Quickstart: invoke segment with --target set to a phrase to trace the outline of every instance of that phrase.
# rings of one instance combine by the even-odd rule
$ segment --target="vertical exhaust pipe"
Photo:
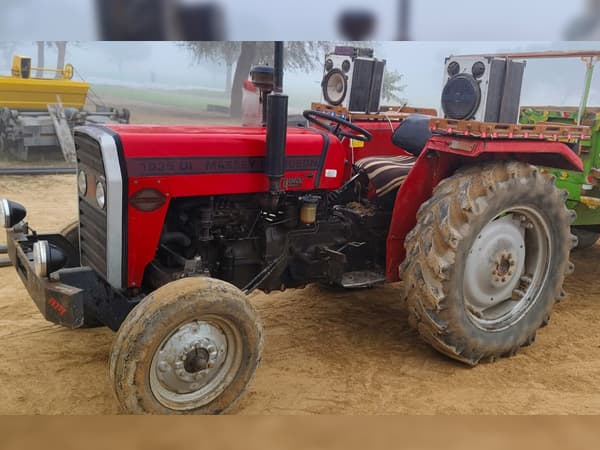
[[[269,179],[269,189],[275,203],[281,193],[281,180],[284,175],[285,169],[285,156],[288,110],[288,97],[282,93],[283,89],[283,41],[276,41],[274,44],[274,85],[273,92],[267,96],[266,145],[266,151],[265,174]]]

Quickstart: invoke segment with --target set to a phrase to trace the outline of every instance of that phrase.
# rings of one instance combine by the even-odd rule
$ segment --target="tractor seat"
[[[415,163],[417,158],[412,156],[383,156],[379,157],[368,157],[361,159],[355,163],[356,168],[364,170],[370,182],[373,186],[377,197],[382,197],[398,189],[402,184]]]
[[[413,114],[406,117],[396,129],[392,135],[391,139],[393,144],[399,147],[415,156],[419,156],[432,134],[430,127],[430,122],[431,116],[419,114]]]
[[[419,114],[413,114],[406,117],[396,129],[392,136],[392,143],[415,156],[377,156],[364,158],[356,162],[355,166],[365,172],[375,190],[377,197],[382,197],[398,189],[403,183],[432,134],[429,124],[431,116]]]

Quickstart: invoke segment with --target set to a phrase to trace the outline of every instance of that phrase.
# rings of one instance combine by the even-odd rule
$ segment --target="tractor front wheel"
[[[407,257],[401,268],[411,323],[425,340],[442,353],[471,365],[514,354],[522,347],[533,343],[538,328],[547,324],[554,303],[565,295],[562,290],[564,276],[574,269],[568,258],[576,239],[569,232],[574,213],[566,208],[564,192],[555,187],[553,177],[528,164],[496,162],[459,171],[438,185],[431,199],[422,205],[417,216],[418,224],[406,239]]]
[[[130,413],[176,414],[216,414],[227,412],[236,404],[252,378],[259,364],[263,345],[262,328],[255,311],[240,290],[221,280],[196,277],[177,280],[159,288],[139,303],[122,324],[116,336],[110,359],[110,373],[116,396],[123,410]]]

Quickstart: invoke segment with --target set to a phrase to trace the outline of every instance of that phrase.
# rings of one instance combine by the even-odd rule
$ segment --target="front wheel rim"
[[[513,326],[520,321],[538,300],[549,272],[552,255],[550,228],[545,217],[536,210],[528,206],[520,206],[505,210],[485,225],[479,233],[467,255],[463,280],[463,299],[468,318],[479,328],[486,331],[501,331]]]
[[[242,339],[239,330],[227,319],[215,316],[205,316],[183,323],[173,330],[160,344],[154,354],[150,369],[150,388],[157,401],[165,407],[175,410],[190,410],[199,408],[208,404],[217,398],[233,381],[240,369],[242,361]]]

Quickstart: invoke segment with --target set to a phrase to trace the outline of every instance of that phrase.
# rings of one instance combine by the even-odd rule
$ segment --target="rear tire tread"
[[[417,224],[405,239],[406,258],[400,269],[400,277],[404,282],[404,297],[407,303],[410,324],[417,329],[422,338],[443,354],[470,365],[475,365],[481,361],[493,361],[500,357],[511,356],[517,353],[521,347],[531,345],[535,339],[537,329],[548,324],[550,312],[555,301],[560,301],[565,295],[562,287],[564,275],[568,275],[574,266],[567,260],[573,237],[557,244],[560,253],[567,255],[562,264],[561,276],[557,277],[554,301],[549,304],[543,321],[534,325],[513,347],[499,354],[495,349],[475,349],[465,338],[447,311],[449,281],[453,273],[457,249],[463,239],[470,234],[470,219],[485,212],[488,204],[498,191],[507,188],[509,184],[525,184],[536,190],[541,195],[551,198],[552,210],[549,217],[557,217],[566,224],[572,223],[575,215],[565,205],[563,192],[555,188],[553,177],[542,173],[534,166],[516,162],[494,162],[462,169],[446,179],[435,188],[433,195],[418,211]],[[544,182],[531,181],[541,176]]]

